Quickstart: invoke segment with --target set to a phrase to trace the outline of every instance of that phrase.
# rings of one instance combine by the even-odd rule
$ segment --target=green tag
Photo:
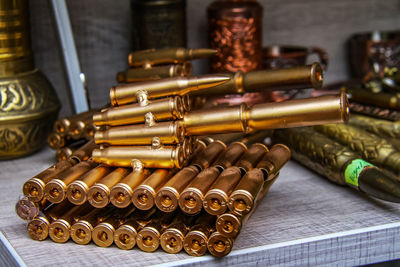
[[[359,175],[364,168],[364,167],[369,166],[375,166],[361,159],[355,159],[346,167],[345,172],[345,179],[346,183],[353,185],[357,187],[358,187],[358,183]]]

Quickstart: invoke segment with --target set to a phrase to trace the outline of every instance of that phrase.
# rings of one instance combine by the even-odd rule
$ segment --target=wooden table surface
[[[0,229],[5,237],[0,244],[0,266],[11,266],[25,263],[29,266],[47,266],[61,264],[71,266],[111,265],[116,266],[139,266],[159,264],[169,266],[202,264],[203,266],[222,265],[236,266],[275,265],[285,266],[328,265],[352,266],[391,260],[400,258],[400,205],[374,199],[351,189],[333,184],[311,171],[292,161],[288,162],[282,170],[280,176],[256,211],[246,224],[235,242],[232,252],[222,259],[212,257],[208,254],[202,257],[192,257],[183,252],[176,254],[167,254],[160,249],[153,253],[144,253],[137,248],[127,251],[121,250],[114,246],[107,248],[98,247],[92,243],[86,246],[78,245],[71,241],[64,244],[53,243],[50,239],[39,242],[30,239],[26,230],[26,223],[17,217],[14,211],[14,204],[22,194],[21,189],[24,181],[53,164],[55,152],[47,148],[31,156],[19,159],[0,162],[0,189],[2,201],[0,203]]]

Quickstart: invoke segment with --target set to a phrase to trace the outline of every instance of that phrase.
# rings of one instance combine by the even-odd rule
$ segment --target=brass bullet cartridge
[[[218,232],[213,232],[215,233],[212,233],[208,240],[207,246],[209,251],[213,256],[217,257],[221,257],[225,256],[231,252],[233,244],[233,239],[222,235],[222,234]]]
[[[96,110],[91,110],[84,112],[67,117],[61,118],[55,121],[54,126],[54,131],[62,136],[65,136],[70,130],[70,126],[76,121],[80,120],[84,120],[92,116],[94,112],[98,111]]]
[[[205,195],[203,201],[203,206],[206,212],[213,215],[219,215],[224,213],[227,209],[227,205],[229,200],[229,196],[237,184],[240,180],[242,176],[241,169],[233,165],[232,167],[225,169],[218,177],[211,186],[208,191]]]
[[[122,225],[115,231],[114,236],[114,243],[121,249],[127,250],[131,249],[136,245],[136,241],[137,233],[151,221],[150,218],[156,211],[154,207],[153,209],[146,211],[141,211],[137,210],[129,216],[127,218],[123,225]]]
[[[158,212],[153,214],[152,218],[150,223],[149,223],[139,231],[136,238],[136,242],[138,246],[142,251],[149,252],[154,252],[159,247],[160,243],[160,239],[161,235],[168,225],[172,220],[176,213],[168,213]]]
[[[95,226],[102,222],[109,217],[114,213],[116,209],[112,205],[101,209],[94,208],[87,214],[79,218],[79,220],[71,226],[71,237],[74,242],[78,244],[83,245],[88,244],[92,239],[92,233]]]
[[[158,189],[162,187],[174,174],[177,171],[173,169],[172,170],[164,169],[157,169],[138,186],[133,190],[132,199],[133,204],[140,210],[148,210],[152,208],[155,204],[155,199]]]
[[[350,109],[352,113],[357,113],[362,114],[368,116],[374,117],[379,119],[383,119],[393,121],[399,121],[400,119],[400,111],[398,110],[384,108],[378,107],[374,105],[367,105],[354,102],[350,102]]]
[[[69,141],[71,140],[66,140],[70,137],[65,137],[60,135],[59,133],[53,132],[51,133],[50,133],[47,139],[47,142],[50,148],[55,149],[63,148],[64,147],[71,142]]]
[[[38,202],[42,200],[44,196],[44,190],[46,183],[58,175],[58,174],[71,167],[76,163],[73,159],[59,162],[43,171],[25,182],[22,188],[23,194],[29,198],[32,202]]]
[[[276,131],[275,135],[277,139],[284,140],[291,149],[293,158],[313,170],[335,183],[342,185],[347,185],[353,188],[361,191],[371,196],[384,200],[394,202],[400,202],[400,186],[397,180],[385,174],[385,171],[362,159],[360,155],[353,151],[349,148],[310,128],[295,128],[291,129]]]
[[[342,92],[340,96],[324,96],[312,98],[290,100],[277,103],[275,102],[254,105],[251,109],[244,104],[237,106],[194,111],[185,115],[182,122],[187,135],[197,135],[232,132],[251,132],[257,130],[267,130],[281,128],[287,128],[336,122],[343,122],[348,120],[349,114],[348,104],[346,95]]]
[[[227,74],[231,79],[227,82],[209,89],[202,90],[191,93],[191,95],[215,95],[238,94],[242,94],[246,92],[253,92],[277,90],[288,90],[295,89],[314,88],[319,89],[322,87],[323,79],[323,72],[319,63],[314,63],[311,65],[279,69],[273,69],[253,71],[244,73],[241,71],[234,73]]]
[[[269,152],[267,152],[261,161],[257,164],[256,168],[259,168],[264,174],[264,180],[266,181],[272,176],[276,175],[285,164],[289,161],[291,156],[291,152],[289,148],[286,146],[282,144],[277,144],[273,145]]]
[[[225,151],[221,153],[219,157],[217,158],[213,164],[214,167],[220,168],[221,172],[225,169],[234,165],[242,156],[247,150],[247,146],[244,143],[240,142],[232,142]]]
[[[215,225],[218,232],[227,237],[234,238],[240,233],[242,226],[242,220],[244,215],[243,215],[239,213],[230,212],[219,215],[218,217]]]
[[[191,164],[196,166],[200,169],[203,170],[209,167],[214,161],[226,148],[226,146],[222,141],[216,140],[217,141],[212,141],[205,149],[195,156],[193,160],[192,159]]]
[[[59,161],[67,160],[72,154],[74,150],[69,147],[64,147],[62,148],[57,149],[56,154],[56,160]]]
[[[71,136],[72,139],[77,140],[83,138],[85,138],[86,130],[86,129],[88,126],[93,124],[93,120],[90,118],[85,119],[87,120],[80,120],[76,121],[71,124],[70,129],[68,133],[68,136]]]
[[[346,88],[346,91],[351,95],[350,98],[353,101],[360,103],[377,106],[379,107],[400,110],[400,95],[397,93],[386,93],[384,92],[374,93],[368,90],[360,88]]]
[[[177,64],[173,65],[159,66],[147,68],[131,68],[126,71],[117,73],[117,83],[128,83],[145,81],[162,79],[163,78],[178,77],[182,77],[187,76],[187,69],[184,69],[183,64]]]
[[[149,65],[153,65],[177,63],[182,63],[187,61],[209,57],[216,54],[218,50],[204,48],[198,49],[174,48],[167,48],[163,49],[155,49],[143,50],[129,53],[129,66],[134,67],[144,66]]]
[[[136,103],[134,104],[124,105],[120,107],[114,107],[93,115],[94,124],[97,126],[107,125],[114,126],[130,124],[144,123],[145,121],[146,114],[151,113],[155,121],[160,121],[182,119],[184,111],[184,104],[182,96],[175,96],[161,99],[156,99],[146,104]]]
[[[99,146],[95,144],[94,140],[89,140],[88,142],[80,147],[72,153],[71,158],[78,162],[85,161],[89,159],[91,157],[93,150],[97,148]]]
[[[209,236],[210,237],[211,233],[215,231],[215,224],[216,216],[205,213],[202,213],[196,220],[194,224],[190,229],[190,232],[187,233],[184,239],[184,248],[187,253],[192,256],[200,256],[204,255],[207,251],[207,245]]]
[[[149,176],[150,172],[148,169],[143,169],[143,165],[139,162],[134,167],[132,172],[126,176],[118,183],[112,187],[110,193],[111,203],[116,207],[120,208],[124,208],[128,206],[132,201],[133,190],[138,186]]]
[[[361,128],[377,135],[382,138],[400,138],[400,122],[393,122],[385,120],[372,118],[372,117],[365,116],[354,114],[353,113],[349,120],[349,124],[353,125],[359,128]]]
[[[83,136],[86,140],[90,140],[90,139],[94,138],[94,135],[96,131],[96,127],[92,119],[91,122],[86,124],[85,127],[84,131]]]
[[[202,210],[204,197],[210,187],[220,174],[220,170],[215,167],[209,167],[200,172],[187,186],[180,195],[179,200],[179,205],[182,211],[188,214],[197,214]]]
[[[316,130],[324,134],[357,152],[366,160],[391,171],[397,175],[400,175],[400,152],[395,149],[394,146],[384,139],[379,137],[373,133],[369,133],[352,125],[330,124],[325,126],[315,126]]]
[[[235,165],[241,169],[243,175],[248,171],[252,170],[268,151],[268,148],[264,145],[260,143],[256,143],[252,145],[251,145],[249,149],[246,151]]]
[[[155,198],[155,203],[158,208],[162,211],[167,212],[171,212],[177,209],[179,205],[178,204],[180,194],[199,172],[198,168],[194,166],[189,166],[181,170],[165,183],[158,191]]]
[[[84,174],[76,180],[70,184],[67,189],[67,197],[70,202],[76,205],[81,205],[86,202],[88,196],[89,188],[93,185],[111,172],[112,168],[102,164]]]
[[[55,203],[59,203],[66,198],[66,194],[67,186],[71,183],[77,179],[82,175],[90,170],[96,166],[97,164],[91,161],[83,161],[66,170],[62,172],[56,176],[45,185],[44,192],[45,197],[51,202]]]
[[[45,199],[45,198],[38,202],[34,202],[30,200],[29,199],[28,197],[24,196],[22,198],[18,200],[15,206],[15,210],[17,214],[21,219],[26,220],[31,220],[38,216],[40,212],[41,211],[49,206],[51,203]]]
[[[263,172],[259,169],[252,169],[246,173],[237,185],[233,191],[230,195],[228,203],[228,208],[233,212],[242,215],[249,213],[253,207],[254,203],[256,197],[263,185],[264,181],[264,176]]]
[[[110,98],[112,106],[117,106],[137,102],[142,102],[146,99],[151,99],[177,95],[184,95],[188,93],[218,85],[228,81],[230,77],[226,75],[209,75],[186,77],[179,77],[167,78],[159,80],[133,83],[114,86],[110,88]]]
[[[183,248],[183,244],[185,235],[189,232],[190,227],[196,218],[195,216],[188,216],[183,213],[179,213],[171,223],[167,227],[161,235],[160,239],[160,243],[163,250],[168,253],[175,254],[180,252]]]
[[[154,148],[151,146],[114,146],[101,149],[97,149],[93,150],[92,155],[93,160],[100,163],[104,163],[112,166],[125,167],[130,167],[132,164],[132,160],[140,160],[145,168],[181,168],[184,161],[184,155],[182,147],[178,145],[179,146],[163,146],[158,148]]]
[[[110,202],[110,198],[111,188],[115,185],[122,179],[128,175],[132,171],[128,168],[117,168],[99,180],[92,186],[89,189],[87,198],[89,202],[93,207],[100,208],[106,207]]]
[[[49,229],[50,223],[56,220],[60,216],[73,207],[73,205],[68,201],[66,200],[59,204],[54,204],[50,205],[47,209],[43,211],[43,214],[38,216],[28,223],[27,227],[28,233],[32,239],[41,241],[47,238],[49,233]]]
[[[105,143],[111,145],[152,145],[152,143],[157,142],[160,144],[179,144],[183,142],[184,138],[184,131],[182,126],[177,122],[173,121],[171,122],[163,122],[157,123],[153,125],[144,125],[144,124],[124,126],[112,127],[106,130],[102,131],[96,131],[94,138],[97,144]]]
[[[113,215],[110,216],[106,219],[94,227],[92,234],[92,239],[95,244],[101,247],[108,247],[112,245],[114,241],[114,234],[116,229],[123,224],[126,219],[136,208],[132,205],[126,208],[122,209],[116,209]]]
[[[93,209],[88,203],[82,204],[84,205],[74,207],[54,221],[50,223],[49,230],[49,235],[51,239],[55,242],[60,243],[64,243],[68,241],[70,237],[70,233],[71,225],[78,221],[79,217],[83,216],[88,213]]]

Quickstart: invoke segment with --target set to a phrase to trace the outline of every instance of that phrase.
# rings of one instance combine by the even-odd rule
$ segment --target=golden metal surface
[[[163,79],[161,78],[179,77],[183,77],[188,76],[192,73],[188,73],[189,68],[184,68],[183,64],[176,64],[174,65],[158,66],[147,68],[131,68],[124,72],[117,72],[117,83],[128,83],[145,81]]]
[[[212,141],[207,147],[195,156],[191,162],[192,165],[194,165],[203,170],[209,167],[214,161],[226,148],[226,146],[222,141],[216,140],[217,141]]]
[[[49,222],[44,216],[39,216],[28,223],[27,228],[28,233],[30,237],[34,240],[36,240],[40,241],[45,240],[48,236],[50,223]]]
[[[89,159],[91,156],[94,149],[98,147],[95,143],[94,140],[89,140],[88,142],[80,147],[72,153],[71,158],[78,162],[84,161]]]
[[[113,127],[103,131],[96,131],[94,137],[96,144],[122,145],[152,145],[155,141],[156,137],[159,144],[179,144],[183,142],[184,136],[184,128],[177,122],[173,121],[171,122],[162,122],[151,125],[133,125]]]
[[[206,213],[202,213],[196,220],[190,230],[186,235],[184,239],[184,248],[187,253],[192,256],[200,256],[204,255],[207,251],[207,246],[208,238],[211,234],[211,233],[215,231],[215,224],[216,216],[210,215]]]
[[[230,144],[226,150],[222,152],[212,165],[216,167],[221,169],[221,171],[225,169],[234,165],[239,159],[247,150],[247,146],[241,142],[234,142]]]
[[[140,160],[145,168],[181,168],[184,160],[184,155],[182,147],[178,145],[179,146],[163,146],[159,148],[154,148],[151,146],[115,146],[102,149],[97,149],[93,150],[92,157],[94,161],[104,163],[113,166],[127,167],[131,166],[133,160]]]
[[[229,212],[218,216],[217,220],[216,221],[216,230],[223,235],[227,237],[234,238],[240,233],[242,226],[242,221],[243,215],[231,212]]]
[[[251,145],[247,151],[246,151],[235,165],[241,169],[242,173],[243,174],[253,169],[257,164],[264,156],[268,151],[268,149],[264,144],[258,143],[254,143],[256,144]]]
[[[93,118],[95,125],[99,126],[106,125],[114,126],[121,125],[143,123],[145,122],[145,116],[147,113],[151,113],[155,121],[162,121],[169,120],[182,119],[184,111],[184,105],[181,96],[176,96],[174,97],[168,97],[161,99],[157,99],[153,101],[150,101],[146,104],[140,104],[138,103],[134,104],[124,105],[120,107],[113,107],[99,113],[94,114]]]
[[[381,119],[377,119],[372,117],[354,114],[352,114],[349,120],[349,124],[353,125],[373,133],[383,138],[395,138],[400,139],[400,122],[393,122]]]
[[[209,251],[213,256],[217,257],[221,257],[225,256],[230,253],[231,250],[233,245],[233,239],[224,236],[220,233],[219,232],[216,232],[212,233],[208,240],[207,246]]]
[[[282,144],[276,144],[271,147],[271,149],[265,155],[261,161],[257,164],[256,168],[259,168],[264,174],[264,179],[266,180],[271,176],[276,175],[285,164],[289,161],[291,157],[291,153],[290,149],[286,146]]]
[[[197,59],[205,58],[216,54],[218,50],[204,48],[198,49],[174,48],[167,48],[163,49],[155,49],[143,50],[129,53],[129,64],[131,67],[135,67],[152,65],[178,63],[182,63],[186,61]]]
[[[230,78],[225,75],[202,75],[204,76],[182,77],[167,78],[160,80],[134,83],[115,86],[110,88],[110,96],[111,104],[114,106],[137,102],[142,102],[143,97],[150,99],[176,95],[180,95],[182,96],[188,93],[218,85],[228,81]]]
[[[25,196],[20,199],[17,202],[15,206],[15,210],[17,214],[21,219],[26,220],[31,220],[38,216],[41,211],[49,206],[51,203],[45,199],[43,199],[39,202],[35,202],[31,201],[28,197]]]
[[[351,100],[354,101],[361,103],[366,104],[372,105],[384,108],[394,109],[399,110],[400,108],[400,94],[398,93],[387,93],[383,92],[375,93],[369,91],[365,89],[359,88],[346,88],[346,89],[351,96]]]

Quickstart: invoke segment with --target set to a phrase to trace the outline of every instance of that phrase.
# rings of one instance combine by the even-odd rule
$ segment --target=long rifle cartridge
[[[163,250],[168,253],[175,254],[180,252],[183,248],[183,244],[185,235],[189,232],[190,227],[192,223],[196,218],[195,216],[188,216],[181,212],[167,227],[162,234],[160,238],[160,243]]]
[[[175,121],[171,122],[162,122],[151,125],[142,124],[138,125],[130,125],[124,126],[112,127],[103,131],[96,131],[94,138],[96,143],[99,144],[103,143],[111,145],[151,145],[157,137],[159,144],[179,144],[183,142],[184,138],[184,130],[182,125]]]
[[[155,198],[155,203],[158,208],[159,209],[165,212],[171,212],[178,208],[178,203],[180,194],[199,172],[198,168],[192,165],[181,170],[165,183],[158,191]]]
[[[129,60],[129,66],[134,67],[158,65],[161,64],[182,63],[187,61],[209,57],[215,55],[218,51],[214,49],[199,48],[201,49],[172,48],[166,48],[164,49],[151,49],[132,52],[129,55],[128,62]]]
[[[62,118],[55,121],[54,126],[54,131],[62,136],[65,136],[70,130],[70,126],[76,121],[81,120],[85,120],[85,118],[89,118],[97,111],[95,110],[90,110],[85,112]]]
[[[352,125],[331,124],[327,125],[315,126],[316,130],[345,145],[362,155],[363,158],[368,161],[391,171],[397,175],[400,175],[400,152],[396,150],[394,146],[384,139],[379,137],[373,133],[369,133]]]
[[[67,160],[72,154],[74,150],[73,149],[73,148],[68,147],[64,147],[56,150],[56,160],[59,161]]]
[[[221,169],[221,171],[225,169],[234,165],[241,157],[247,150],[247,146],[244,143],[240,142],[232,142],[225,151],[221,153],[219,157],[217,158],[213,164],[213,166],[214,166]]]
[[[152,208],[155,204],[155,199],[158,189],[162,187],[170,178],[175,172],[174,168],[173,170],[164,169],[157,169],[138,186],[134,190],[132,196],[132,202],[138,209],[143,210],[148,210]]]
[[[54,221],[50,224],[49,231],[49,235],[51,239],[55,242],[60,243],[64,243],[68,241],[70,237],[70,233],[71,225],[78,221],[80,217],[85,215],[89,213],[93,208],[87,203],[79,206],[74,207]]]
[[[203,206],[206,211],[210,214],[214,215],[218,215],[223,213],[226,211],[228,202],[229,200],[229,196],[235,187],[242,177],[242,173],[239,167],[233,166],[232,167],[225,169],[218,177],[211,186],[208,191],[205,195],[203,201]]]
[[[280,140],[284,140],[291,149],[293,158],[313,170],[335,183],[342,185],[347,185],[374,197],[384,200],[394,202],[400,202],[400,186],[398,181],[385,174],[383,170],[362,159],[361,156],[354,152],[349,148],[310,128],[295,128],[291,129],[276,131],[275,136]]]
[[[277,90],[287,90],[296,89],[313,88],[320,89],[323,81],[323,74],[321,66],[317,63],[313,63],[312,65],[303,66],[280,69],[275,69],[252,71],[245,73],[241,71],[234,73],[227,74],[231,79],[227,82],[219,85],[212,88],[198,91],[191,93],[191,95],[211,95],[242,94],[248,92],[253,92]]]
[[[98,147],[95,143],[94,140],[89,140],[88,142],[73,152],[70,158],[78,162],[84,161],[88,160],[91,156],[94,149]]]
[[[214,161],[226,148],[226,145],[221,141],[218,140],[211,142],[204,150],[197,154],[191,162],[192,165],[196,166],[200,169],[203,170],[209,167]]]
[[[96,166],[97,164],[91,161],[83,161],[66,170],[62,172],[50,181],[45,185],[44,193],[46,198],[50,201],[54,203],[59,203],[65,199],[66,197],[67,186],[71,183],[90,170]]]
[[[114,213],[106,219],[94,227],[92,234],[92,239],[95,244],[101,247],[108,247],[112,245],[114,241],[114,235],[115,231],[119,226],[123,224],[126,219],[136,208],[132,205],[126,208],[122,209],[116,209]]]
[[[43,171],[25,182],[22,188],[23,194],[29,198],[32,202],[38,202],[42,200],[44,196],[44,190],[46,183],[58,175],[58,174],[71,167],[76,163],[73,159],[59,162]]]
[[[154,214],[151,219],[151,222],[141,229],[138,233],[136,240],[138,246],[142,251],[149,252],[154,252],[159,247],[160,243],[160,237],[163,232],[174,217],[175,213],[168,213],[158,212]]]
[[[17,214],[21,219],[26,220],[31,220],[38,216],[40,212],[41,211],[51,205],[51,203],[45,199],[45,198],[38,202],[34,202],[30,200],[29,199],[28,197],[24,196],[22,198],[18,200],[15,206],[15,210]]]
[[[266,153],[262,160],[257,164],[256,168],[259,168],[264,174],[264,180],[266,181],[272,176],[276,175],[285,164],[289,161],[291,156],[291,152],[289,148],[286,146],[282,144],[277,144],[273,145],[268,153]]]
[[[181,168],[184,161],[184,156],[183,147],[179,146],[163,146],[155,148],[151,146],[114,146],[101,149],[97,149],[93,150],[92,157],[94,161],[104,163],[112,166],[127,167],[132,166],[132,161],[137,160],[141,161],[145,168]]]
[[[217,257],[221,257],[225,256],[231,252],[233,244],[233,239],[222,235],[222,234],[217,231],[217,232],[212,233],[208,240],[207,246],[209,251],[213,256]]]
[[[138,186],[149,176],[150,172],[148,169],[143,169],[142,163],[138,162],[134,167],[132,172],[126,176],[118,183],[112,187],[110,193],[110,197],[111,203],[115,206],[119,208],[124,208],[128,206],[132,201],[133,190]]]
[[[147,68],[131,68],[126,71],[117,73],[117,83],[128,83],[155,80],[164,78],[189,76],[191,73],[190,68],[184,68],[183,64],[178,64],[174,65],[159,66]]]
[[[215,167],[209,167],[200,172],[187,186],[180,195],[179,200],[179,205],[182,211],[188,214],[197,214],[202,210],[204,197],[210,187],[220,174],[220,170]]]
[[[248,171],[252,170],[268,151],[268,148],[264,145],[260,143],[256,143],[252,145],[251,145],[249,149],[246,151],[235,165],[241,169],[243,175]]]
[[[127,218],[123,225],[122,225],[115,231],[114,236],[114,243],[121,249],[129,250],[133,248],[136,244],[137,233],[151,221],[150,218],[156,211],[156,207],[152,209],[147,211],[136,211],[129,216]]]
[[[160,98],[168,96],[178,95],[182,96],[189,93],[218,85],[228,81],[230,77],[226,75],[209,75],[186,77],[176,77],[153,81],[140,82],[136,83],[126,84],[110,87],[110,98],[112,106],[116,106],[138,102],[144,102],[148,99]]]
[[[377,93],[374,93],[368,90],[360,88],[346,88],[346,89],[351,96],[351,100],[356,102],[365,104],[372,105],[384,108],[400,110],[400,97],[398,93],[397,94],[381,92]]]
[[[97,126],[107,125],[114,126],[130,124],[144,123],[145,121],[146,114],[151,113],[155,121],[160,121],[182,119],[184,111],[184,103],[181,96],[176,96],[172,97],[168,97],[146,102],[148,103],[138,103],[126,105],[119,107],[113,107],[93,115],[94,124]]]
[[[184,126],[186,135],[200,135],[221,133],[234,132],[243,132],[247,133],[257,130],[265,130],[281,128],[288,128],[302,126],[315,125],[327,123],[347,121],[349,116],[349,109],[346,95],[342,92],[340,96],[324,96],[312,98],[290,100],[277,103],[273,102],[253,105],[250,109],[244,104],[236,106],[193,111],[185,115],[182,123]]]
[[[98,224],[102,222],[109,217],[115,212],[116,208],[111,205],[101,209],[94,208],[87,214],[79,218],[79,220],[71,226],[71,237],[74,242],[78,244],[83,245],[88,244],[92,239],[92,234],[94,227]]]
[[[207,247],[208,239],[215,230],[215,226],[216,216],[211,215],[206,213],[202,213],[196,220],[194,224],[190,229],[190,232],[185,235],[184,242],[184,248],[187,253],[192,256],[200,256],[204,255],[207,251]]]
[[[88,196],[89,188],[112,171],[112,168],[102,164],[89,171],[70,184],[67,189],[67,197],[70,202],[76,205],[80,205],[86,202]]]
[[[50,148],[55,149],[57,149],[62,148],[71,143],[71,142],[70,138],[61,136],[59,133],[53,132],[49,134],[49,135],[47,138],[47,142]]]
[[[87,196],[89,202],[93,207],[100,208],[106,207],[110,202],[110,198],[111,188],[118,183],[118,182],[129,174],[131,170],[127,168],[117,168],[104,177],[99,180],[92,186],[90,188],[88,192],[88,198]]]
[[[216,226],[216,230],[223,235],[227,237],[234,238],[238,235],[241,230],[242,226],[242,220],[244,215],[243,215],[239,213],[228,212],[218,216],[215,226]]]
[[[64,200],[61,204],[54,204],[50,206],[45,210],[44,209],[43,214],[38,216],[28,223],[27,227],[28,233],[32,239],[41,241],[47,238],[49,233],[49,229],[50,223],[54,221],[67,211],[73,208],[73,204],[71,204],[68,200]]]

